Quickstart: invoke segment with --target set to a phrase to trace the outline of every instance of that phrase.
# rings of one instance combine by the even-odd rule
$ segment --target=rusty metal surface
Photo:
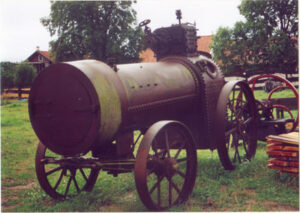
[[[215,139],[218,144],[218,152],[220,160],[225,169],[232,170],[235,163],[240,163],[251,160],[255,154],[257,142],[257,111],[253,95],[247,83],[243,81],[231,81],[226,83],[219,96],[217,108]]]
[[[36,172],[37,178],[41,186],[46,193],[55,199],[64,199],[71,196],[79,193],[82,191],[91,191],[98,177],[99,169],[95,168],[81,168],[79,164],[75,165],[66,165],[62,163],[53,164],[49,161],[56,159],[58,157],[56,154],[52,153],[41,143],[39,143],[36,155],[35,164],[36,168]]]
[[[67,64],[55,64],[43,71],[37,78],[32,87],[29,98],[29,112],[32,125],[35,132],[44,145],[45,145],[51,150],[57,153],[66,155],[70,154],[74,154],[87,151],[89,146],[93,143],[97,135],[100,123],[100,108],[96,91],[88,78],[79,70]]]
[[[188,68],[193,77],[196,84],[197,99],[194,108],[194,112],[190,111],[190,114],[186,114],[185,118],[181,121],[188,125],[192,131],[196,141],[196,145],[198,149],[208,149],[206,148],[215,149],[216,147],[216,143],[213,139],[215,127],[214,126],[216,106],[217,106],[217,99],[221,90],[225,83],[224,76],[222,72],[215,62],[208,58],[203,56],[188,58],[177,56],[170,56],[168,57],[164,58],[160,61],[172,62],[181,64]]]
[[[180,114],[184,114],[188,113],[196,97],[196,84],[192,75],[186,67],[179,63],[173,63],[160,62],[156,63],[150,63],[132,64],[118,65],[118,74],[125,88],[128,100],[128,115],[130,119],[124,121],[123,125],[126,129],[130,127],[134,129],[142,127],[148,127],[153,123],[160,120],[173,119],[177,120],[180,119]]]
[[[169,27],[165,27],[159,28],[151,32],[151,29],[146,25],[150,23],[149,19],[144,21],[140,23],[140,26],[145,26],[146,42],[147,46],[151,48],[154,51],[157,58],[159,60],[167,56],[172,56],[172,55],[188,57],[197,56],[197,35],[196,30],[197,32],[196,26],[189,23],[181,23],[181,11],[177,9],[176,14],[179,23]]]
[[[29,101],[29,112],[32,125],[39,139],[50,149],[58,154],[67,155],[72,155],[88,152],[97,140],[100,143],[111,142],[111,139],[118,130],[126,115],[127,101],[125,91],[121,82],[116,73],[107,65],[101,62],[93,60],[85,60],[52,65],[44,70],[37,78],[31,90]]]
[[[292,85],[292,83],[285,79],[279,76],[271,74],[265,74],[253,78],[249,80],[248,84],[253,86],[251,87],[252,91],[254,91],[256,82],[261,79],[273,79],[278,80],[286,85],[284,86],[282,86],[280,85],[272,89],[269,93],[267,100],[270,101],[271,101],[271,97],[274,92],[280,89],[284,89],[286,88],[292,90],[292,91],[295,96],[295,97],[297,104],[297,117],[293,123],[293,124],[292,128],[286,130],[289,132],[294,131],[296,128],[299,122],[299,101],[298,92],[296,88]],[[288,110],[285,110],[289,113],[290,112],[289,108]],[[268,134],[266,131],[265,135],[267,136]],[[285,106],[281,107],[284,108],[288,108]]]
[[[152,125],[147,131],[139,147],[136,159],[135,168],[135,178],[137,190],[140,197],[145,206],[150,210],[163,210],[186,201],[192,190],[195,182],[197,166],[197,158],[196,149],[192,135],[188,128],[182,123],[175,121],[161,121]]]

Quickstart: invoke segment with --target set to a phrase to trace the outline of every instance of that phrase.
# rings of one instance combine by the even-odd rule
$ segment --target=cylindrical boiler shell
[[[34,130],[41,141],[51,150],[59,154],[66,155],[72,155],[82,153],[88,151],[97,138],[103,140],[107,140],[113,137],[120,125],[122,118],[122,109],[126,104],[126,100],[121,100],[123,91],[122,84],[114,71],[107,65],[101,62],[94,60],[84,60],[52,65],[41,72],[34,83],[32,87],[29,99],[29,107],[30,119]]]
[[[168,119],[177,119],[186,111],[192,107],[192,103],[196,96],[196,85],[190,71],[183,64],[165,62],[117,65],[117,72],[104,63],[93,60],[83,60],[52,65],[41,73],[37,78],[31,90],[29,101],[29,108],[31,123],[38,137],[50,150],[63,155],[71,155],[83,153],[91,149],[94,144],[100,144],[112,141],[117,132],[124,132],[144,128],[159,120]]]

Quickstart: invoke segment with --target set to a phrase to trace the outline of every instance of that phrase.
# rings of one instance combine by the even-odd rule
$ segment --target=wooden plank
[[[299,137],[299,133],[297,132],[289,132],[291,133],[284,134],[280,134],[279,136],[287,138],[290,138],[298,141]]]
[[[277,166],[273,164],[270,163],[266,166],[269,168],[278,170],[286,172],[295,173],[299,173],[299,169],[298,168],[288,167],[283,167]]]
[[[281,142],[270,140],[265,141],[269,144],[276,145],[281,145],[284,143]]]
[[[299,162],[299,158],[298,157],[294,157],[282,156],[268,156],[274,158],[278,160],[286,161],[291,162]]]
[[[281,145],[281,146],[279,145],[270,144],[266,145],[267,150],[268,149],[275,150],[292,151],[299,151],[299,150],[298,146],[287,146]]]
[[[299,166],[299,162],[291,161],[286,161],[275,159],[271,159],[267,161],[269,162],[267,163],[270,163],[278,166],[287,167],[293,167],[298,168]]]
[[[291,138],[283,137],[279,135],[278,136],[272,135],[270,135],[266,137],[268,141],[269,140],[280,142],[291,144],[298,145],[299,147],[299,142],[297,137],[297,139],[293,138]]]
[[[266,152],[268,153],[267,154],[270,156],[281,156],[294,157],[298,157],[298,153],[300,152],[281,151],[278,151],[270,150]]]

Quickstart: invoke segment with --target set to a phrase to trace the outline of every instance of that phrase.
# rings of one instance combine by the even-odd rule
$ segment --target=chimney
[[[37,49],[38,52],[40,49],[40,47],[39,46],[36,47]]]

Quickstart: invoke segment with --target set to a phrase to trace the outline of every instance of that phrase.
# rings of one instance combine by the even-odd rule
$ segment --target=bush
[[[33,65],[26,63],[20,63],[16,68],[15,84],[18,88],[19,92],[19,98],[21,98],[22,94],[22,88],[27,87],[31,87],[32,84],[37,74],[37,73]]]
[[[16,67],[16,71],[15,84],[18,88],[31,87],[32,84],[36,76],[36,72],[37,73],[33,65],[26,63],[21,63]]]
[[[15,85],[15,81],[14,83],[16,72],[16,65],[14,63],[8,62],[1,62],[0,66],[1,86],[1,91],[2,93],[4,89],[13,88]]]

